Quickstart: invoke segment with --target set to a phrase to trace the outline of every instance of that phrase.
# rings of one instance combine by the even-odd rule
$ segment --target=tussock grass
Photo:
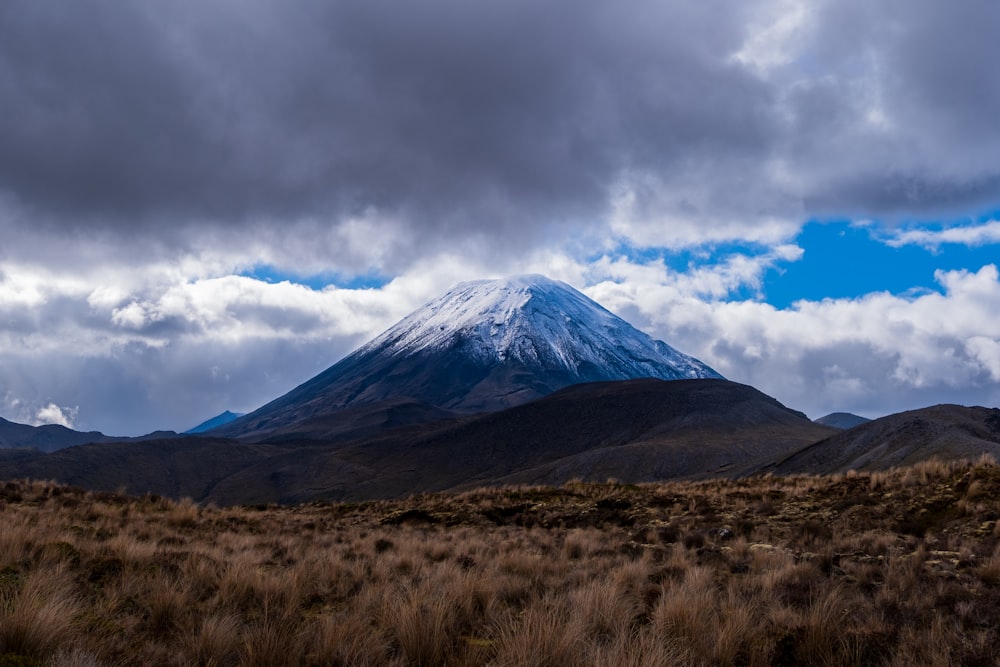
[[[972,463],[929,463],[887,472],[644,485],[570,483],[560,488],[515,487],[357,504],[217,508],[147,496],[137,498],[31,481],[0,482],[0,664],[76,667],[159,665],[239,666],[244,665],[569,665],[599,666],[654,665],[993,665],[1000,632],[1000,467],[986,458]]]

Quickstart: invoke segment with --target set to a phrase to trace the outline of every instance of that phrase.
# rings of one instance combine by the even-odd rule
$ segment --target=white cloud
[[[61,407],[53,403],[49,404],[39,409],[36,414],[32,425],[54,424],[72,428],[78,412],[78,408]]]
[[[992,380],[996,382],[1000,382],[1000,340],[983,336],[974,336],[966,342],[965,347],[969,354],[973,355],[980,364],[989,371]]]
[[[123,307],[113,309],[111,315],[111,320],[114,324],[128,329],[139,330],[143,328],[150,319],[149,314],[146,309],[140,304],[134,301]]]
[[[53,270],[35,264],[0,263],[0,309],[32,308],[41,306],[55,295],[67,293],[77,297],[86,284],[77,277],[59,269]]]
[[[628,289],[630,285],[639,288],[647,284],[655,284],[689,298],[710,299],[721,299],[747,288],[759,293],[765,272],[783,263],[797,261],[803,256],[803,250],[794,244],[784,244],[755,254],[731,253],[712,263],[691,264],[683,273],[669,269],[663,260],[638,263],[625,257],[602,256],[581,269],[576,284],[603,283],[592,288],[592,294],[599,301],[605,289],[613,290]]]
[[[737,157],[728,168],[742,176],[723,182],[714,180],[709,173],[718,167],[711,164],[688,164],[681,173],[629,173],[619,181],[613,191],[608,227],[612,238],[624,239],[630,246],[679,249],[732,241],[770,245],[786,242],[800,230],[803,211],[793,184],[784,175],[762,184],[756,177],[762,171],[782,169],[776,164],[742,163]],[[753,206],[746,206],[747,197],[753,197]]]
[[[1000,220],[991,220],[981,224],[946,228],[941,230],[915,229],[901,231],[886,237],[883,242],[892,247],[901,247],[907,245],[917,245],[932,250],[938,250],[943,244],[956,244],[974,247],[993,244],[1000,244]]]
[[[974,271],[946,271],[935,274],[942,292],[898,295],[877,292],[853,299],[802,301],[785,310],[739,295],[761,291],[766,273],[802,257],[799,246],[786,245],[695,260],[681,272],[656,259],[647,261],[609,253],[588,262],[553,248],[488,263],[476,254],[442,253],[427,257],[379,289],[314,288],[290,282],[271,283],[235,274],[205,275],[208,263],[194,259],[141,271],[44,273],[16,264],[1,265],[7,282],[36,285],[43,297],[29,306],[0,303],[0,382],[20,404],[5,403],[4,416],[34,423],[48,406],[78,406],[78,412],[48,410],[45,417],[117,434],[137,434],[157,428],[186,428],[223,409],[251,410],[321,371],[413,309],[462,280],[535,271],[568,281],[619,315],[683,351],[696,355],[731,379],[753,385],[812,416],[840,409],[875,415],[942,401],[985,403],[1000,401],[1000,280],[993,264]]]
[[[120,285],[99,285],[93,289],[87,298],[88,304],[96,310],[102,310],[113,309],[128,299],[129,295],[128,291]]]
[[[818,3],[800,0],[781,0],[773,3],[758,3],[755,7],[757,15],[750,20],[747,27],[747,38],[738,51],[731,56],[733,60],[754,69],[765,76],[773,69],[788,65],[796,59],[804,41],[808,39],[811,27],[810,22]]]
[[[990,404],[1000,401],[1000,378],[997,374],[1000,348],[1000,289],[997,268],[990,264],[977,271],[938,272],[937,278],[945,292],[906,296],[878,292],[858,298],[802,302],[782,311],[762,302],[694,299],[673,284],[635,279],[625,284],[599,283],[587,291],[612,310],[630,314],[632,321],[679,348],[703,359],[729,378],[752,385],[814,416],[837,409],[877,415],[938,402]]]
[[[28,307],[37,306],[44,302],[45,298],[40,286],[37,282],[13,278],[8,275],[0,274],[0,307]]]

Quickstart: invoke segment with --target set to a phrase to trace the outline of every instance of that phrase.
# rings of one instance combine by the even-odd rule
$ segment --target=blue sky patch
[[[805,226],[795,241],[805,252],[799,261],[782,264],[766,273],[763,287],[764,301],[783,309],[798,300],[821,300],[825,298],[855,298],[869,293],[885,291],[895,294],[942,289],[933,276],[935,271],[965,269],[976,271],[987,264],[1000,262],[1000,253],[996,244],[973,247],[956,244],[944,244],[933,250],[915,245],[889,246],[881,238],[879,228],[853,224],[847,221],[824,222],[812,221]]]
[[[270,265],[259,265],[238,274],[272,284],[286,281],[307,286],[315,290],[321,290],[329,286],[334,286],[344,289],[363,289],[384,287],[392,279],[373,273],[351,276],[330,272],[308,275],[301,275],[278,269]]]

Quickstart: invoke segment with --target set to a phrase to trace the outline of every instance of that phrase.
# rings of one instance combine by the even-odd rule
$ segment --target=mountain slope
[[[325,448],[315,447],[287,453],[255,466],[248,466],[216,486],[210,499],[223,504],[243,502],[247,488],[266,493],[267,501],[298,502],[314,498],[353,500],[404,496],[411,493],[505,483],[561,483],[576,477],[602,481],[612,476],[626,482],[747,474],[835,431],[817,424],[751,387],[722,380],[665,381],[645,379],[575,385],[533,402],[494,413],[387,433],[362,441]]]
[[[297,422],[314,419],[353,405],[372,404],[391,399],[409,398],[446,410],[468,413],[492,411],[523,404],[575,383],[651,377],[667,380],[722,377],[701,362],[640,331],[564,283],[535,275],[508,279],[466,282],[422,307],[332,367],[269,404],[213,432],[217,435],[262,438]]]
[[[242,438],[243,441],[278,443],[295,442],[332,443],[363,439],[403,427],[445,422],[467,416],[446,410],[409,398],[391,398],[374,404],[361,403],[268,429],[264,439],[259,432],[252,438]]]
[[[803,472],[818,474],[844,472],[851,469],[864,470],[882,470],[895,466],[906,465],[933,458],[949,460],[976,457],[988,453],[1000,459],[1000,410],[981,407],[967,407],[955,405],[939,405],[891,415],[874,420],[811,445],[783,460],[773,468],[774,472],[784,474]]]

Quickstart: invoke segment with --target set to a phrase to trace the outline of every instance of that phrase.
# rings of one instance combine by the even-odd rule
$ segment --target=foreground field
[[[42,482],[0,482],[0,665],[189,665],[994,665],[1000,627],[1000,468],[990,460],[974,463],[928,464],[887,473],[632,486],[572,483],[560,488],[509,488],[359,504],[214,508],[156,498],[92,493]]]

